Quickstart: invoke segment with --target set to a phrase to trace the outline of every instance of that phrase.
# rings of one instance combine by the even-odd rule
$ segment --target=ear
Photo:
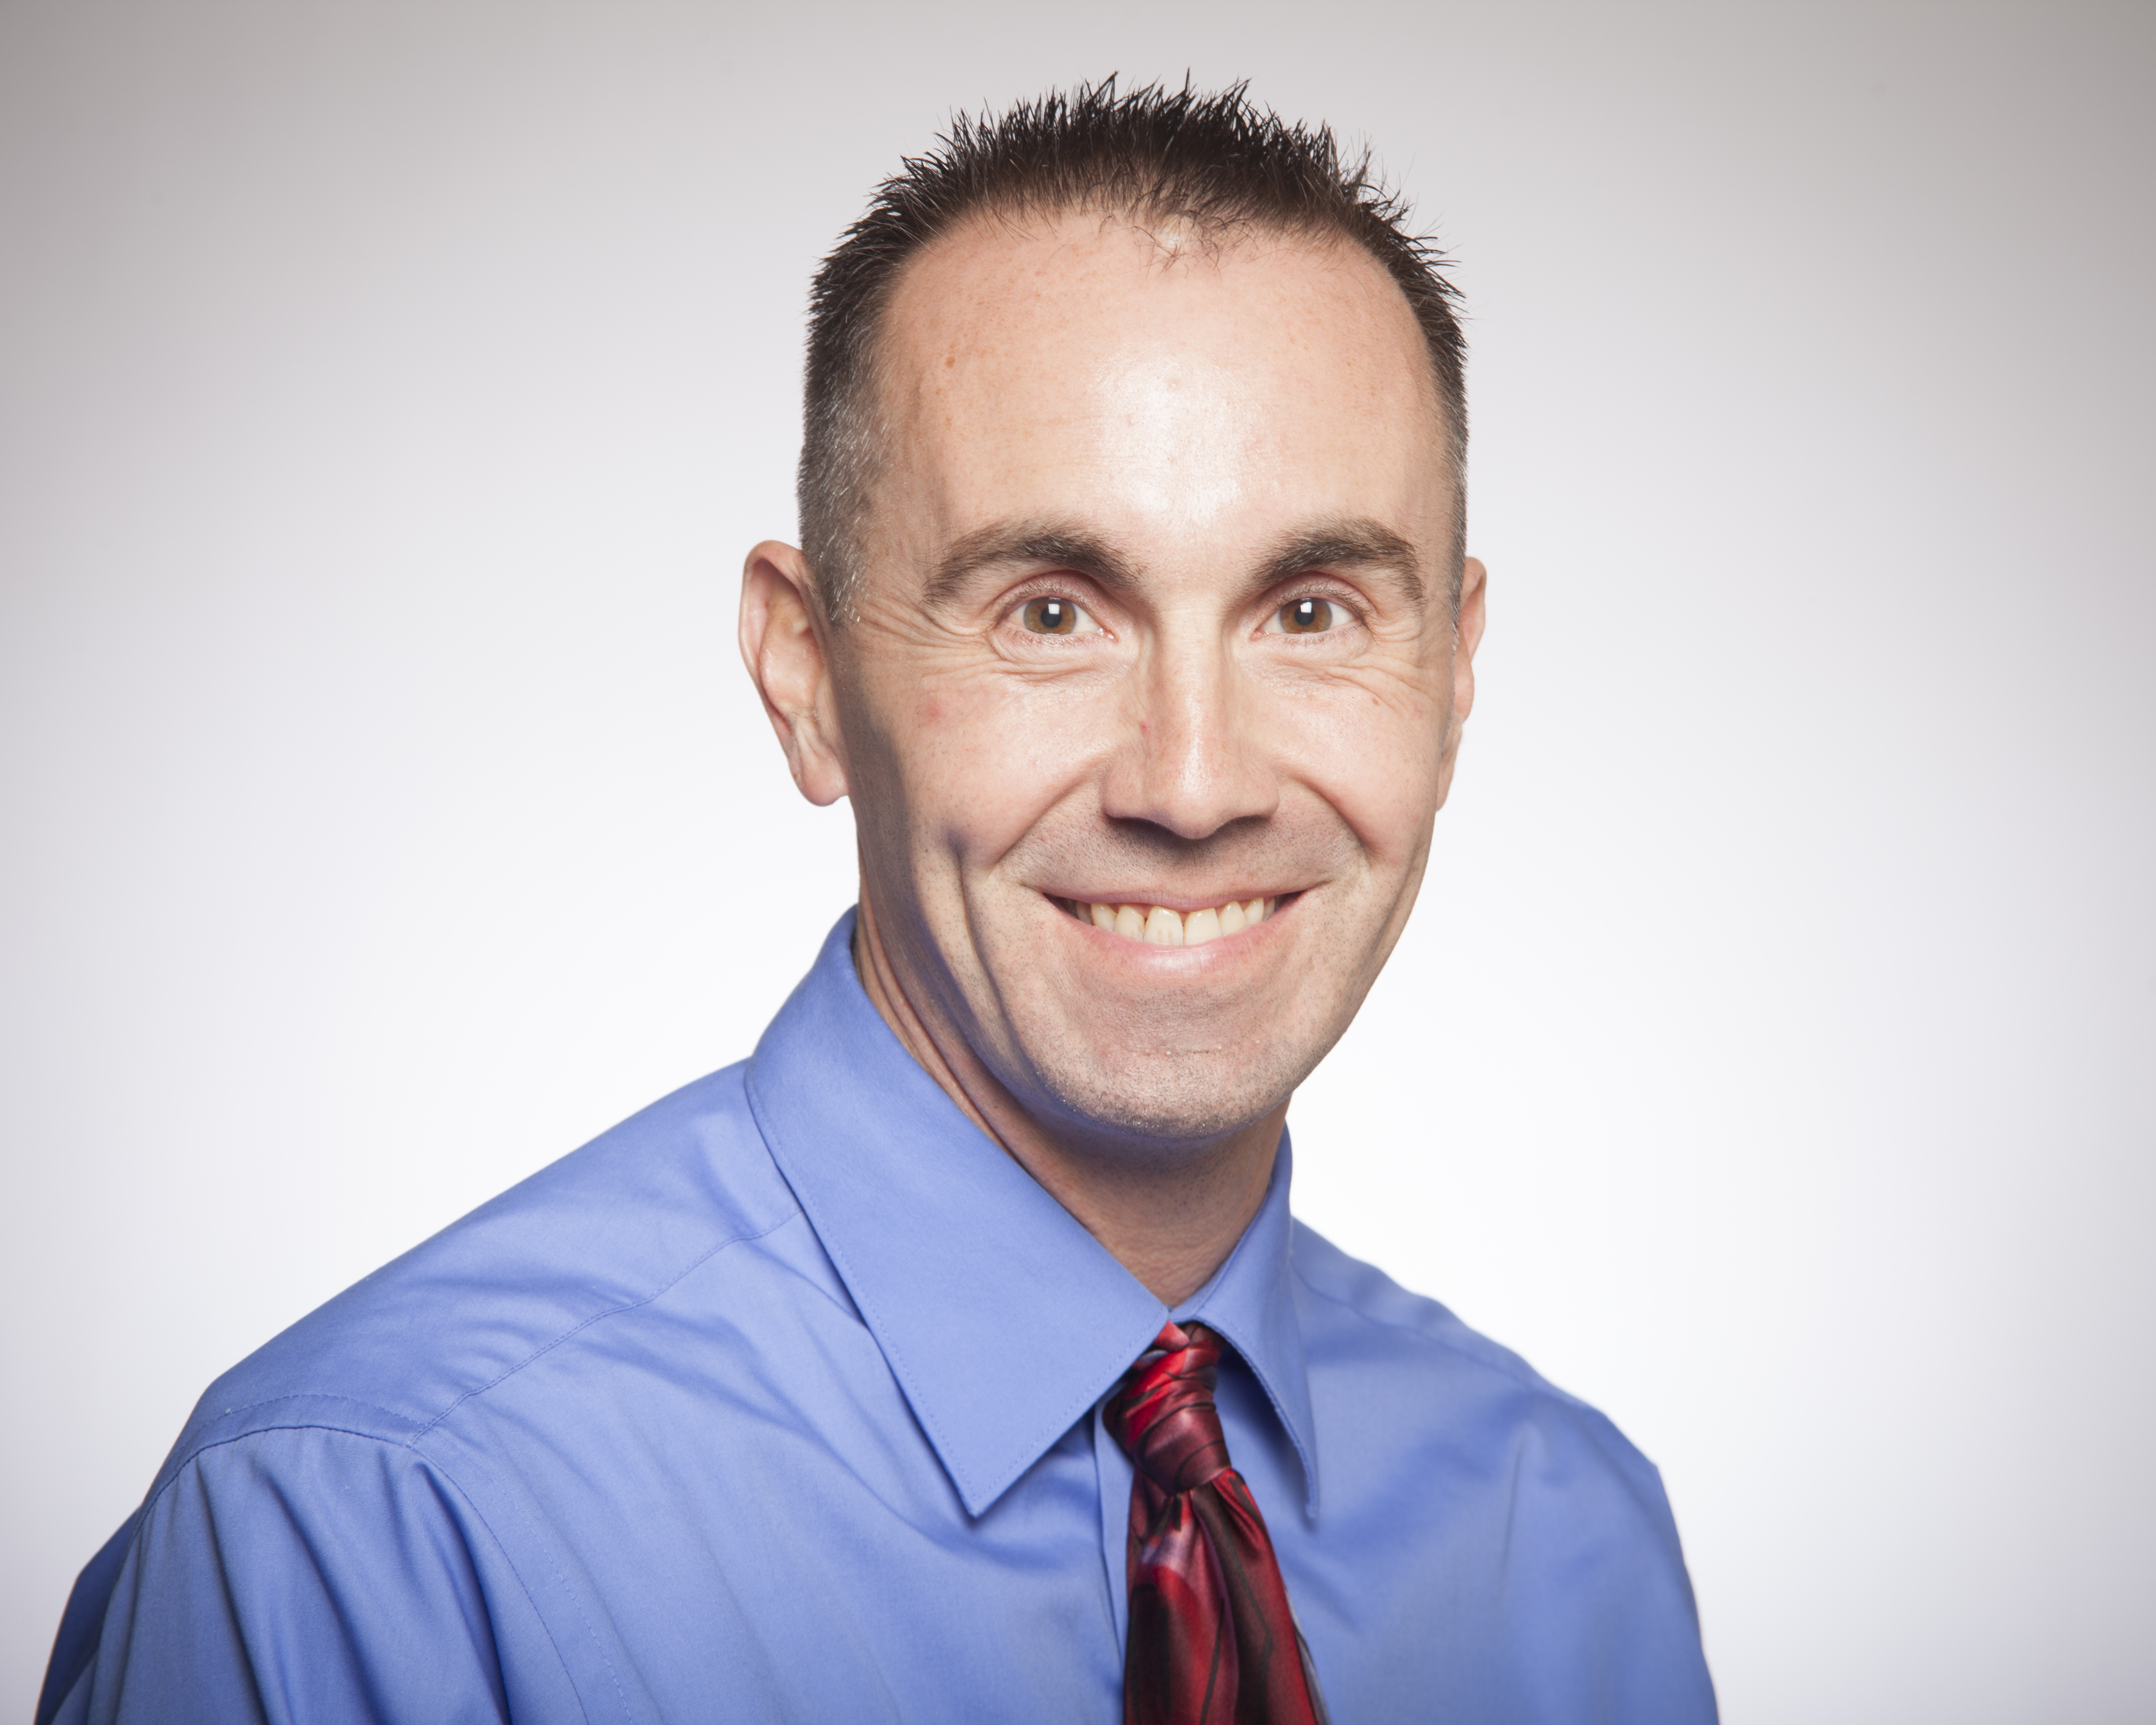
[[[1479,559],[1471,557],[1464,559],[1456,627],[1454,664],[1453,720],[1455,728],[1465,721],[1472,709],[1475,694],[1473,661],[1486,624],[1486,568]]]
[[[1473,660],[1486,623],[1486,569],[1480,560],[1471,557],[1464,559],[1451,665],[1451,711],[1439,768],[1438,806],[1442,806],[1449,793],[1464,724],[1471,711],[1476,693]]]
[[[783,747],[797,787],[811,803],[824,807],[848,794],[848,783],[824,633],[827,625],[804,556],[798,549],[777,542],[765,542],[751,551],[745,564],[739,619],[739,640],[743,660]]]

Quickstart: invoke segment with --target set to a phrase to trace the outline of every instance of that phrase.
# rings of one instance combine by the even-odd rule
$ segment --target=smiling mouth
[[[1051,901],[1075,918],[1124,939],[1158,946],[1198,946],[1236,933],[1265,919],[1278,906],[1279,898],[1257,897],[1181,913],[1164,906],[1128,903],[1094,903],[1058,897]]]

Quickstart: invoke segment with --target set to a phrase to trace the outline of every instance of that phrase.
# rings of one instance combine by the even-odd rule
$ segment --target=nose
[[[1126,732],[1109,765],[1102,788],[1103,813],[1110,818],[1146,821],[1188,841],[1204,839],[1236,819],[1270,815],[1279,805],[1279,782],[1256,735],[1256,705],[1238,672],[1229,643],[1194,632],[1183,639],[1165,632],[1149,644],[1133,675]]]

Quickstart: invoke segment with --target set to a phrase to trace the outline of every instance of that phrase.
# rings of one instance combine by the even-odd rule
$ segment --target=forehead
[[[940,239],[908,265],[888,310],[880,353],[883,405],[892,438],[885,498],[940,516],[946,533],[967,532],[998,512],[1125,516],[1136,532],[1231,516],[1352,513],[1406,517],[1427,511],[1443,487],[1445,434],[1425,346],[1404,296],[1378,263],[1353,244],[1260,233],[1219,246],[1086,212],[1022,221],[978,219]]]

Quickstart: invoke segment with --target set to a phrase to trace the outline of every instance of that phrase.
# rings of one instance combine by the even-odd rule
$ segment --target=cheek
[[[916,844],[977,863],[993,863],[1019,841],[1086,778],[1102,714],[1093,710],[1101,703],[1073,698],[1066,690],[998,680],[948,684],[913,696],[906,736],[895,739]]]
[[[1365,852],[1382,865],[1405,866],[1418,855],[1440,800],[1445,732],[1442,709],[1418,691],[1391,691],[1380,693],[1352,686],[1330,691],[1322,701],[1299,703],[1294,748],[1299,777],[1353,832]]]

